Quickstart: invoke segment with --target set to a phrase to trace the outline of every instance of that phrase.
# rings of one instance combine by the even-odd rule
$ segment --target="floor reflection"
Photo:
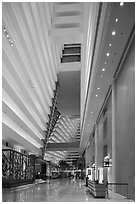
[[[84,180],[68,179],[59,179],[61,180],[54,179],[56,180],[51,180],[50,183],[44,183],[32,185],[27,186],[14,189],[3,189],[2,194],[2,201],[5,202],[54,202],[92,202],[97,201],[97,202],[101,201],[105,202],[111,200],[103,199],[95,199],[87,190],[87,189],[84,184]]]

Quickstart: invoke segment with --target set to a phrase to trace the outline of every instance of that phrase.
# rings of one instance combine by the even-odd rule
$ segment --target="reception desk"
[[[88,183],[88,189],[92,194],[94,197],[99,198],[105,198],[106,190],[106,185],[101,183],[96,183],[92,181],[89,180]]]

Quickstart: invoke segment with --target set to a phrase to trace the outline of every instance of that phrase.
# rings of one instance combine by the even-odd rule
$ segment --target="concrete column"
[[[116,83],[114,79],[112,86],[112,182],[114,182],[115,184],[116,180]],[[115,194],[116,191],[116,186],[114,185],[112,189]]]
[[[99,179],[98,178],[98,133],[97,124],[95,127],[95,180]]]
[[[47,182],[48,184],[50,181],[50,162],[47,162],[47,171],[46,169]]]
[[[36,155],[32,155],[28,156],[31,158],[31,164],[33,167],[33,181],[35,181],[36,176],[35,167],[36,159]]]

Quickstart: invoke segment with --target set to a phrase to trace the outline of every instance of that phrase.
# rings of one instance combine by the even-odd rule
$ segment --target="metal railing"
[[[26,155],[11,149],[2,149],[2,182],[3,186],[10,187],[10,185],[13,185],[19,183],[24,183],[30,181],[34,181],[35,177],[35,159],[34,157],[30,155],[28,156]]]

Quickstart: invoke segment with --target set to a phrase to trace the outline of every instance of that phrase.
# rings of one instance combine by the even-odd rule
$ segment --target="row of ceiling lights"
[[[12,41],[10,36],[6,28],[3,26],[3,31],[11,47],[13,47],[13,41]]]
[[[115,36],[116,35],[116,31],[114,29],[112,32],[112,36]],[[108,53],[107,51],[106,56],[109,57],[110,55],[109,51]],[[102,72],[105,72],[107,70],[104,68],[102,68]],[[124,2],[122,2],[121,1],[120,6],[123,6],[124,4]],[[116,24],[119,20],[117,17],[115,20]],[[113,44],[109,43],[109,47],[112,47],[112,45]],[[91,112],[91,118],[93,116],[93,112]],[[98,97],[98,93],[94,96]],[[104,64],[106,65],[107,64],[106,60]],[[100,77],[103,78],[103,77],[102,73]],[[97,90],[100,90],[100,87],[98,87]],[[90,125],[89,123],[88,128]]]

